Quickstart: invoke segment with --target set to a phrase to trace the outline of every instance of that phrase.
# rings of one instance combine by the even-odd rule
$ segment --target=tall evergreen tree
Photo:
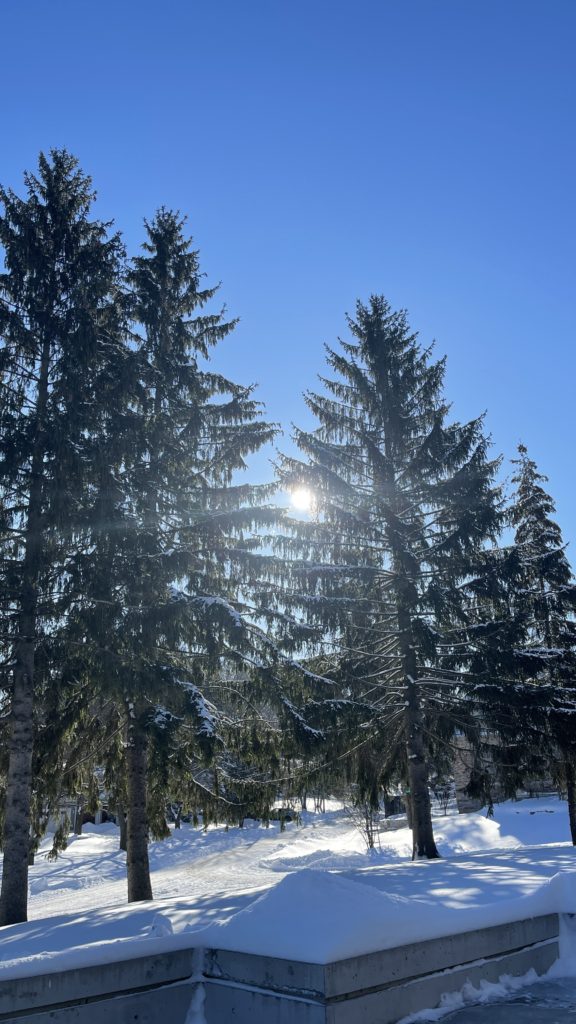
[[[40,156],[38,174],[25,174],[26,198],[20,198],[12,190],[0,188],[0,241],[4,250],[4,270],[0,277],[0,486],[6,521],[2,558],[2,588],[12,654],[10,678],[10,747],[3,834],[4,866],[0,904],[0,925],[26,919],[34,701],[39,650],[46,662],[50,630],[62,620],[67,560],[74,545],[92,466],[86,454],[98,415],[98,369],[111,361],[116,342],[108,329],[122,250],[118,237],[109,237],[107,224],[89,218],[94,196],[89,179],[79,170],[76,160],[64,151],[53,151],[49,157]]]
[[[134,260],[129,277],[135,354],[135,382],[122,446],[125,451],[104,491],[108,496],[94,522],[94,546],[87,572],[86,605],[82,615],[84,632],[106,651],[106,672],[100,683],[114,693],[125,728],[128,894],[129,901],[152,898],[147,849],[152,789],[156,809],[160,805],[167,739],[179,744],[186,735],[191,750],[208,752],[218,741],[216,709],[203,693],[204,682],[217,672],[223,660],[240,663],[268,642],[251,615],[249,599],[253,584],[253,550],[247,534],[273,520],[275,514],[262,503],[269,489],[236,482],[235,474],[245,468],[245,457],[273,437],[276,429],[263,421],[251,388],[237,385],[206,367],[210,349],[234,327],[221,313],[202,313],[216,289],[202,288],[198,255],[184,235],[181,216],[163,208],[146,227],[145,253]],[[165,783],[165,799],[174,794]],[[102,568],[96,577],[95,562]]]
[[[402,312],[393,312],[384,297],[374,296],[366,306],[358,302],[355,319],[347,319],[354,341],[342,343],[342,351],[326,350],[333,377],[322,380],[326,393],[307,395],[307,404],[320,423],[315,432],[297,431],[296,441],[306,459],[283,458],[280,475],[287,490],[303,485],[311,490],[317,510],[316,522],[295,525],[291,548],[305,559],[292,570],[301,580],[300,590],[291,601],[305,609],[308,621],[326,629],[352,702],[365,708],[367,742],[384,726],[403,727],[406,772],[412,816],[415,856],[433,858],[438,854],[433,834],[429,795],[430,714],[448,705],[447,696],[469,681],[467,673],[479,647],[472,633],[479,595],[489,586],[486,570],[487,553],[500,528],[499,490],[493,485],[498,462],[487,460],[487,443],[481,418],[466,424],[448,423],[449,408],[442,394],[445,361],[432,362],[429,350],[421,349]]]
[[[576,586],[559,525],[554,521],[555,503],[544,487],[547,477],[540,473],[522,443],[518,448],[519,458],[513,461],[517,468],[512,480],[516,487],[511,513],[520,566],[516,587],[516,604],[524,619],[525,636],[522,654],[526,667],[532,665],[532,680],[538,683],[550,685],[560,691],[548,710],[543,727],[551,726],[553,738],[561,754],[568,801],[572,842],[576,846],[576,737],[573,724],[576,680]]]

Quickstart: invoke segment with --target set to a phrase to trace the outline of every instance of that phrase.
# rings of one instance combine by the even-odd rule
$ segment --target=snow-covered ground
[[[46,859],[47,842],[30,870],[29,922],[0,930],[0,978],[101,962],[190,945],[216,946],[321,962],[551,911],[576,912],[576,849],[570,844],[566,804],[554,797],[497,805],[492,820],[481,813],[435,818],[435,830],[442,861],[410,863],[411,837],[407,828],[381,834],[382,851],[370,855],[345,811],[332,802],[324,814],[304,813],[302,824],[288,823],[285,831],[252,823],[243,829],[210,828],[206,833],[187,825],[150,849],[154,902],[127,906],[124,856],[118,849],[118,831],[114,825],[88,826],[81,837],[71,837],[68,848],[54,863]],[[561,973],[576,973],[569,942]]]

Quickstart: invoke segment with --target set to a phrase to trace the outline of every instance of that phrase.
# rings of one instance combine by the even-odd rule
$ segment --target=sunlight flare
[[[313,495],[310,489],[304,486],[300,486],[293,489],[290,493],[290,500],[293,507],[297,510],[303,512],[310,512],[313,505]]]

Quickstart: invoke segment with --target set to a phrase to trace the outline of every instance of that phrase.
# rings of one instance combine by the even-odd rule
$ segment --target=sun
[[[300,512],[309,512],[312,510],[313,502],[313,495],[309,488],[302,486],[297,486],[290,493],[290,500],[293,507]]]

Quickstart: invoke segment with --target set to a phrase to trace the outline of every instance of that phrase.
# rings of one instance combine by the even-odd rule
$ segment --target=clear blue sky
[[[39,149],[65,146],[77,155],[99,191],[99,214],[114,217],[133,251],[142,239],[141,221],[162,204],[185,211],[209,281],[222,280],[221,296],[242,325],[221,347],[217,363],[239,382],[258,382],[271,419],[309,425],[300,394],[324,368],[322,342],[334,343],[357,299],[382,291],[395,307],[406,307],[423,343],[437,338],[437,352],[448,356],[447,393],[459,418],[470,418],[485,409],[495,451],[512,457],[520,439],[548,477],[573,564],[576,560],[574,424],[576,401],[576,2],[567,0],[157,0],[3,0],[0,84],[3,100],[0,181],[20,189],[22,169],[34,167]]]

